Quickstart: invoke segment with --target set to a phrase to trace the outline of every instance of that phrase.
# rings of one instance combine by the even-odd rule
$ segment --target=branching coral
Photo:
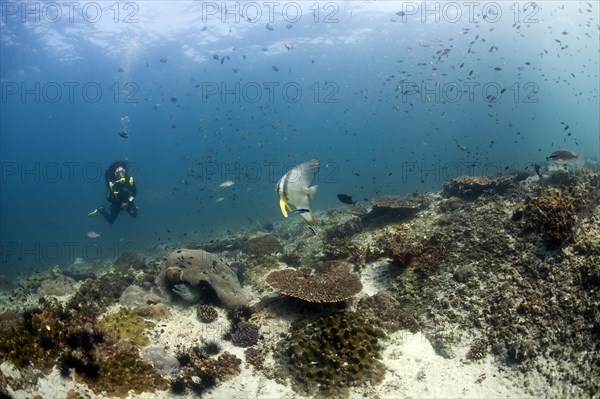
[[[248,347],[254,345],[258,342],[259,336],[259,329],[257,325],[248,322],[240,321],[237,325],[231,337],[232,342],[237,346]]]
[[[246,362],[253,366],[255,370],[261,370],[263,367],[265,356],[261,350],[257,348],[252,347],[245,350],[244,355],[245,353]]]

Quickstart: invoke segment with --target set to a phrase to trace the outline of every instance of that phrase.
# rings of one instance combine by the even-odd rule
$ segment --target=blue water
[[[114,258],[124,250],[151,248],[155,245],[216,238],[238,228],[259,228],[265,223],[282,221],[274,188],[279,177],[292,165],[315,157],[321,161],[320,188],[314,207],[317,211],[339,206],[336,193],[347,193],[360,200],[378,195],[436,191],[447,180],[462,174],[493,175],[530,167],[558,148],[572,149],[586,159],[598,159],[600,153],[599,90],[599,7],[597,2],[496,2],[482,15],[484,2],[471,9],[462,3],[438,3],[438,13],[423,14],[421,2],[277,2],[271,21],[265,3],[227,3],[232,13],[223,13],[222,2],[146,2],[83,2],[71,9],[62,3],[2,2],[0,155],[1,159],[1,274],[46,269],[55,265],[68,265],[79,257],[89,261]],[[138,188],[136,220],[123,212],[114,225],[85,215],[97,206],[106,206],[103,170],[117,159],[129,160]],[[235,5],[252,21],[236,21]],[[230,189],[219,188],[226,179],[237,181]],[[127,129],[129,139],[118,137],[119,129]],[[101,238],[87,238],[87,231],[99,232]]]

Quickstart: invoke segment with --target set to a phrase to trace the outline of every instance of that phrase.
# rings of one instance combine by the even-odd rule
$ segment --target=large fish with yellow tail
[[[313,180],[320,168],[320,161],[313,159],[295,166],[286,172],[278,182],[276,188],[276,192],[279,197],[279,203],[282,214],[287,218],[288,212],[300,214],[308,224],[308,227],[312,234],[317,234],[314,227],[315,223],[311,208],[311,202],[315,199],[317,192],[318,185],[311,186]],[[296,208],[292,210],[291,206]]]

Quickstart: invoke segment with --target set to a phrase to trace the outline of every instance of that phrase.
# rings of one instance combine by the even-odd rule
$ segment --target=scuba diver
[[[102,215],[109,224],[113,224],[120,212],[124,209],[132,217],[137,217],[137,208],[133,202],[136,196],[137,190],[132,176],[128,176],[127,171],[127,164],[123,161],[116,161],[109,166],[105,173],[105,178],[107,190],[107,200],[111,203],[110,212],[108,212],[102,207],[96,208],[87,215],[92,216]]]

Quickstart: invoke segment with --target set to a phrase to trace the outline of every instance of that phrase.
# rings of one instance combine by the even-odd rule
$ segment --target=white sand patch
[[[447,359],[437,355],[433,347],[423,334],[419,333],[415,334],[405,331],[399,331],[391,336],[391,343],[387,345],[383,355],[387,371],[386,376],[382,384],[374,388],[381,398],[396,398],[415,397],[424,398],[528,398],[532,396],[515,385],[509,378],[508,374],[501,372],[493,362],[490,356],[478,361],[470,362],[463,360],[469,348],[465,346],[457,346],[454,350],[456,357],[452,359]]]
[[[380,291],[389,288],[392,274],[399,273],[400,267],[392,264],[387,260],[383,260],[367,264],[360,272],[363,289],[360,294],[361,296],[365,295],[372,296],[376,294]]]

